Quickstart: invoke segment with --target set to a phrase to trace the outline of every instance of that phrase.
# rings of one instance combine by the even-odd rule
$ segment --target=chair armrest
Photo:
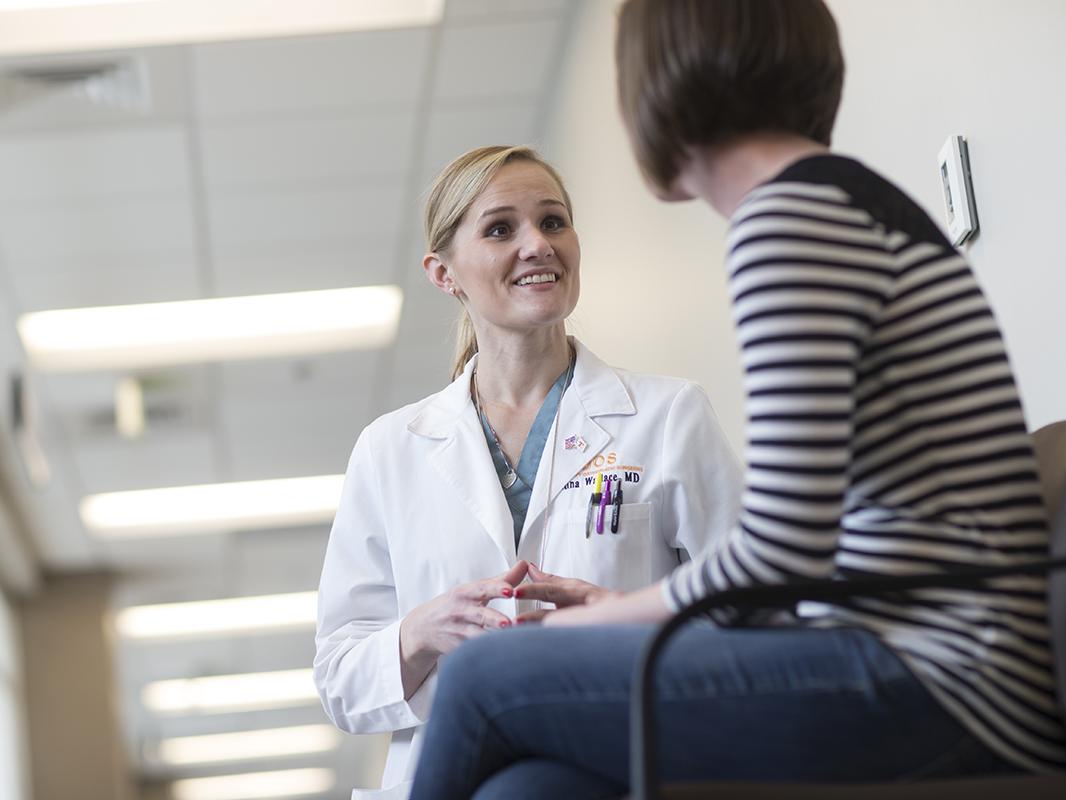
[[[718,608],[737,607],[752,609],[786,608],[804,600],[828,602],[859,596],[879,596],[925,588],[948,588],[972,586],[988,580],[1007,576],[1045,574],[1066,567],[1066,556],[1010,566],[970,568],[944,573],[837,580],[813,580],[730,589],[712,594],[684,608],[663,624],[645,646],[638,663],[632,690],[630,746],[631,799],[636,800],[655,800],[658,796],[657,772],[654,757],[656,750],[656,734],[654,728],[654,675],[662,652],[670,637],[689,621]]]

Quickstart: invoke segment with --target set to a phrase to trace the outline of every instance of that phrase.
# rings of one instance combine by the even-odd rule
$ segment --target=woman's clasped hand
[[[610,597],[620,597],[621,593],[612,591],[580,579],[557,576],[541,570],[535,565],[529,564],[529,581],[517,587],[515,595],[518,599],[539,601],[553,604],[555,609],[572,609],[594,604]],[[542,622],[550,625],[564,617],[551,608],[542,607],[520,613],[516,619],[518,623]]]
[[[458,585],[412,610],[401,623],[399,637],[405,695],[409,698],[432,670],[438,658],[451,652],[466,640],[489,630],[510,627],[512,619],[489,605],[494,599],[508,599],[514,596],[515,589],[528,574],[529,563],[521,559],[513,567],[499,575]]]

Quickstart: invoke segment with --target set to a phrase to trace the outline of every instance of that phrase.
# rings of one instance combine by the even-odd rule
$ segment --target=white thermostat
[[[949,236],[954,246],[959,246],[978,231],[978,219],[972,184],[967,142],[961,135],[951,135],[939,152],[939,162]]]

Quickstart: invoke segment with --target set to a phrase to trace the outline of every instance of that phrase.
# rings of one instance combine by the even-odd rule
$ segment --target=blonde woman
[[[484,147],[462,155],[444,169],[429,193],[425,222],[428,251],[422,264],[430,283],[463,306],[454,383],[428,398],[379,418],[365,429],[354,447],[321,578],[315,676],[328,715],[349,733],[393,733],[381,797],[405,797],[432,697],[438,661],[472,636],[511,625],[518,613],[535,616],[540,602],[567,604],[647,585],[709,547],[712,539],[732,525],[738,508],[739,471],[703,390],[685,380],[634,374],[609,367],[565,331],[564,324],[580,297],[580,248],[569,197],[556,171],[526,147]]]

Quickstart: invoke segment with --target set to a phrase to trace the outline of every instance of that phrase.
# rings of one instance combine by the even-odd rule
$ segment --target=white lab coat
[[[665,576],[682,560],[709,547],[736,519],[741,481],[739,468],[702,388],[682,379],[637,374],[612,369],[575,340],[576,366],[541,459],[517,553],[511,516],[469,393],[474,357],[459,378],[439,393],[376,420],[363,431],[352,453],[321,576],[314,675],[326,712],[339,728],[354,733],[393,732],[381,791],[355,791],[353,798],[406,799],[436,682],[435,671],[409,701],[404,699],[399,662],[399,626],[406,613],[458,584],[501,574],[520,558],[532,561],[548,572],[581,579],[616,590],[636,590]],[[586,514],[594,477],[599,473],[621,477],[624,491],[619,532],[585,535]],[[497,600],[491,605],[510,616],[525,609],[528,601]],[[544,532],[545,510],[550,501],[549,529]]]

